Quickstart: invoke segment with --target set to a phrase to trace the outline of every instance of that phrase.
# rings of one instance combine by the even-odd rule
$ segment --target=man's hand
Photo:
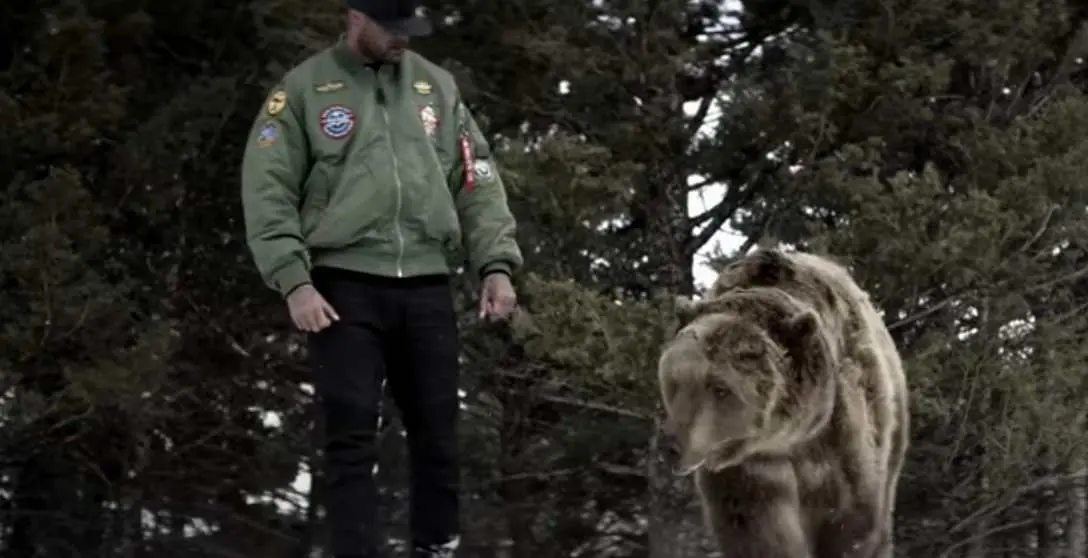
[[[479,311],[480,319],[487,317],[492,321],[504,320],[510,317],[517,305],[517,298],[509,276],[501,272],[495,272],[487,275],[483,281]]]
[[[297,288],[288,295],[287,302],[291,318],[296,327],[303,331],[314,333],[318,332],[326,328],[339,318],[335,311],[318,291],[311,285],[307,284]]]

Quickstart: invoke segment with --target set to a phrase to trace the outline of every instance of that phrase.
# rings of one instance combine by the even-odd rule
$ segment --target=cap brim
[[[422,37],[430,35],[433,31],[433,26],[428,18],[420,16],[415,16],[410,18],[388,21],[382,21],[378,23],[389,32],[410,37]]]

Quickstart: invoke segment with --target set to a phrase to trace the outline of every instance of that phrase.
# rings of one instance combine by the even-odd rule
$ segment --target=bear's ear
[[[817,357],[814,353],[817,349],[819,342],[819,335],[821,324],[819,316],[814,311],[808,310],[796,314],[787,318],[780,324],[779,337],[789,357],[795,362],[799,362]]]
[[[752,255],[748,272],[753,284],[763,286],[775,286],[791,278],[791,263],[783,253],[775,249],[762,249]]]
[[[816,312],[809,310],[799,313],[787,319],[786,327],[793,338],[800,339],[808,339],[817,334],[820,327],[820,320]]]
[[[675,317],[678,321],[677,330],[678,331],[691,322],[698,315],[699,307],[698,302],[694,301],[687,297],[681,296],[677,296],[674,301],[673,311]]]

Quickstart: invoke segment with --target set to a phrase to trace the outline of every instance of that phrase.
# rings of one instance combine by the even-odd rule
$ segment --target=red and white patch
[[[439,123],[439,119],[433,107],[429,105],[421,107],[419,112],[419,116],[425,132],[427,136],[433,138]]]
[[[474,185],[475,171],[474,157],[470,139],[467,134],[463,133],[460,136],[460,144],[464,173],[464,188],[466,192],[471,191]]]

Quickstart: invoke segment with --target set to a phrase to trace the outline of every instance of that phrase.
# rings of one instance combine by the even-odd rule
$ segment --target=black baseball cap
[[[431,22],[424,16],[417,14],[418,2],[414,0],[346,0],[347,6],[351,9],[363,13],[390,32],[411,37],[420,37],[430,35],[433,30]]]

